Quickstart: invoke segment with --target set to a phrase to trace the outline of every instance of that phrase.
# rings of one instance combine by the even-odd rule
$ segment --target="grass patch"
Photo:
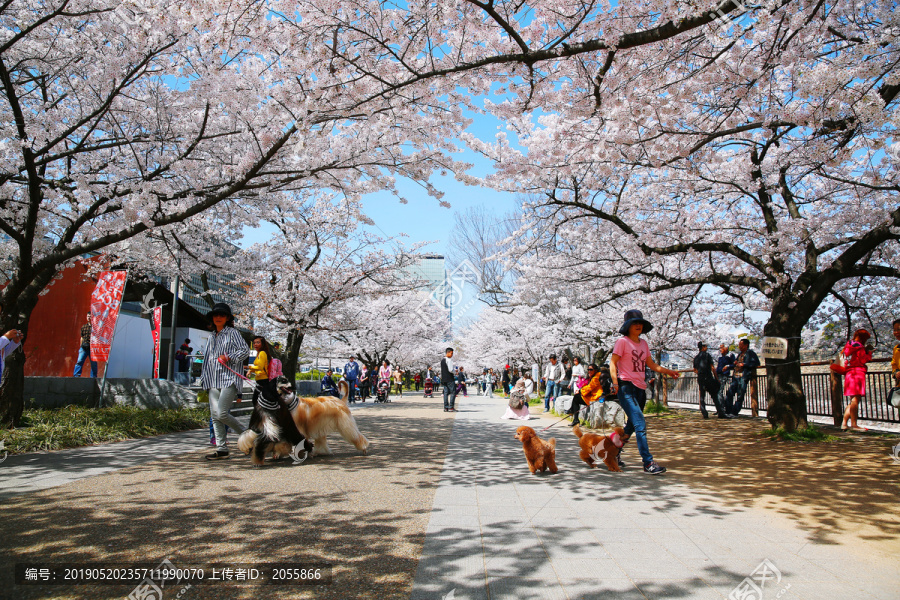
[[[799,429],[793,432],[786,431],[783,427],[763,429],[759,434],[775,441],[785,441],[805,443],[827,442],[842,441],[841,437],[826,434],[813,425],[809,425],[806,429]]]
[[[670,408],[664,405],[660,402],[653,400],[648,400],[645,405],[644,410],[643,409],[644,414],[652,414],[657,415],[672,412]]]
[[[73,406],[50,410],[26,410],[23,414],[23,425],[17,429],[0,431],[0,438],[5,444],[5,450],[12,454],[43,450],[55,450],[157,435],[202,427],[208,423],[209,415],[208,408],[146,409],[130,406],[115,405],[107,408],[93,408]]]
[[[543,398],[537,397],[529,400],[528,405],[531,406],[543,406],[544,402]]]

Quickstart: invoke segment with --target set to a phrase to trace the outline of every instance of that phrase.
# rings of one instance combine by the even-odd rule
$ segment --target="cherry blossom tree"
[[[363,214],[359,201],[322,196],[312,199],[280,203],[270,223],[276,231],[267,242],[252,246],[246,252],[248,273],[245,306],[250,314],[269,322],[286,335],[284,373],[289,378],[295,377],[298,357],[306,335],[311,332],[339,331],[354,324],[345,322],[346,311],[367,298],[381,296],[415,288],[420,283],[406,271],[416,259],[415,248],[406,251],[397,240],[384,239],[363,226],[372,222]]]
[[[371,296],[343,304],[333,320],[341,326],[330,327],[330,335],[344,348],[344,352],[356,354],[369,369],[378,368],[386,358],[396,366],[415,369],[437,362],[443,355],[450,329],[450,321],[448,312],[434,303],[422,292],[405,291]]]
[[[0,227],[5,285],[0,292],[2,329],[26,329],[38,296],[65,264],[157,228],[179,223],[219,206],[232,222],[218,233],[224,238],[243,226],[242,220],[266,211],[281,194],[331,189],[349,197],[380,189],[393,190],[396,176],[420,181],[429,193],[438,194],[426,181],[433,171],[457,168],[445,151],[463,121],[458,113],[414,97],[372,98],[378,80],[349,77],[328,59],[335,32],[316,19],[322,8],[289,2],[252,3],[240,9],[216,0],[107,3],[103,0],[10,1],[0,6],[0,149]],[[14,426],[21,414],[25,354],[17,353],[9,360],[0,394],[0,423]]]
[[[596,293],[597,305],[626,297],[636,291],[649,294],[683,287],[733,302],[745,311],[762,310],[771,314],[762,333],[788,339],[788,357],[767,360],[768,420],[789,429],[806,426],[806,406],[800,379],[799,356],[801,330],[844,279],[899,277],[897,241],[900,237],[897,168],[900,158],[893,140],[900,75],[896,69],[898,18],[891,2],[818,4],[766,3],[730,25],[724,35],[709,39],[699,30],[682,30],[670,38],[650,20],[645,31],[658,41],[637,47],[613,42],[636,38],[609,33],[607,46],[569,61],[560,59],[516,83],[506,80],[515,96],[490,109],[505,118],[514,141],[503,132],[493,144],[471,139],[472,146],[496,160],[497,173],[489,178],[500,189],[544,196],[528,205],[524,231],[537,232],[534,241],[553,248],[542,264],[545,275],[561,273],[563,281],[584,288],[581,297]],[[685,14],[669,31],[693,21]]]

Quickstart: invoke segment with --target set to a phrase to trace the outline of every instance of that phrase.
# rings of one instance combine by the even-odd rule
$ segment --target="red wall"
[[[85,275],[86,269],[80,264],[63,270],[62,278],[54,281],[46,295],[40,297],[31,317],[24,346],[27,357],[25,368],[25,376],[72,376],[80,345],[80,330],[90,309],[90,298],[96,282]],[[90,363],[86,360],[81,377],[90,377]],[[102,374],[103,363],[99,367],[99,374]]]

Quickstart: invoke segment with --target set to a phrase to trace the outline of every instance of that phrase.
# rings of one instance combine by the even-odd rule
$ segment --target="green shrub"
[[[662,404],[663,403],[658,401],[652,400],[648,400],[646,404],[643,412],[646,414],[659,414],[672,412],[670,408]]]
[[[791,432],[786,431],[783,427],[764,429],[760,434],[773,440],[807,443],[814,442],[830,442],[842,440],[840,437],[825,434],[818,428],[810,424],[808,427]]]
[[[75,406],[70,406],[59,409],[27,410],[23,413],[22,427],[11,430],[0,431],[0,437],[5,443],[6,450],[12,454],[41,450],[54,450],[151,436],[199,428],[208,423],[209,413],[207,407],[172,409],[143,409],[131,406],[116,405],[101,409]]]

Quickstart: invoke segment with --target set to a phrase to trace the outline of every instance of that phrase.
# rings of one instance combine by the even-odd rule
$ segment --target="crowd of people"
[[[650,453],[643,413],[653,372],[676,378],[680,374],[654,363],[647,342],[641,336],[654,328],[636,309],[626,313],[608,365],[582,364],[580,358],[551,354],[542,374],[536,364],[530,368],[484,368],[472,375],[454,361],[454,348],[447,347],[437,370],[428,367],[412,374],[393,366],[386,358],[378,368],[368,368],[351,355],[340,376],[349,384],[349,402],[366,401],[381,386],[402,395],[404,384],[428,391],[441,386],[444,412],[456,412],[456,397],[468,395],[469,386],[474,386],[479,395],[492,397],[499,388],[510,401],[504,418],[529,419],[529,400],[543,388],[544,411],[550,411],[557,396],[571,395],[572,426],[578,424],[581,409],[599,401],[617,400],[627,415],[625,441],[635,436],[645,472],[655,474],[665,472]],[[187,338],[176,353],[179,373],[189,370],[192,357],[202,357],[200,386],[209,393],[211,442],[217,447],[207,458],[211,460],[228,456],[227,431],[243,432],[243,428],[230,412],[243,387],[242,379],[252,378],[256,385],[253,401],[257,401],[260,390],[281,374],[281,365],[268,341],[262,335],[252,338],[255,359],[244,367],[251,349],[234,326],[234,317],[228,304],[217,303],[207,315],[214,330],[201,354],[194,354]],[[719,419],[732,419],[741,412],[748,392],[755,398],[760,360],[747,339],[741,339],[735,354],[726,343],[719,344],[717,358],[712,357],[705,342],[699,342],[693,365],[699,388],[699,408],[704,419],[709,417],[706,405],[707,393]],[[858,405],[866,393],[866,365],[872,358],[871,334],[865,329],[856,330],[841,352],[841,362],[831,367],[843,375],[844,395],[849,398],[841,428],[858,430]],[[90,359],[91,316],[80,330],[78,358],[73,375],[80,377],[84,362]],[[21,343],[22,333],[12,330],[0,337],[0,376],[5,357]],[[340,396],[333,370],[329,368],[320,381],[321,394]],[[895,387],[900,388],[900,342],[894,348],[891,366]],[[900,318],[893,322],[893,336],[900,341]],[[96,377],[96,363],[91,362],[91,375]]]

